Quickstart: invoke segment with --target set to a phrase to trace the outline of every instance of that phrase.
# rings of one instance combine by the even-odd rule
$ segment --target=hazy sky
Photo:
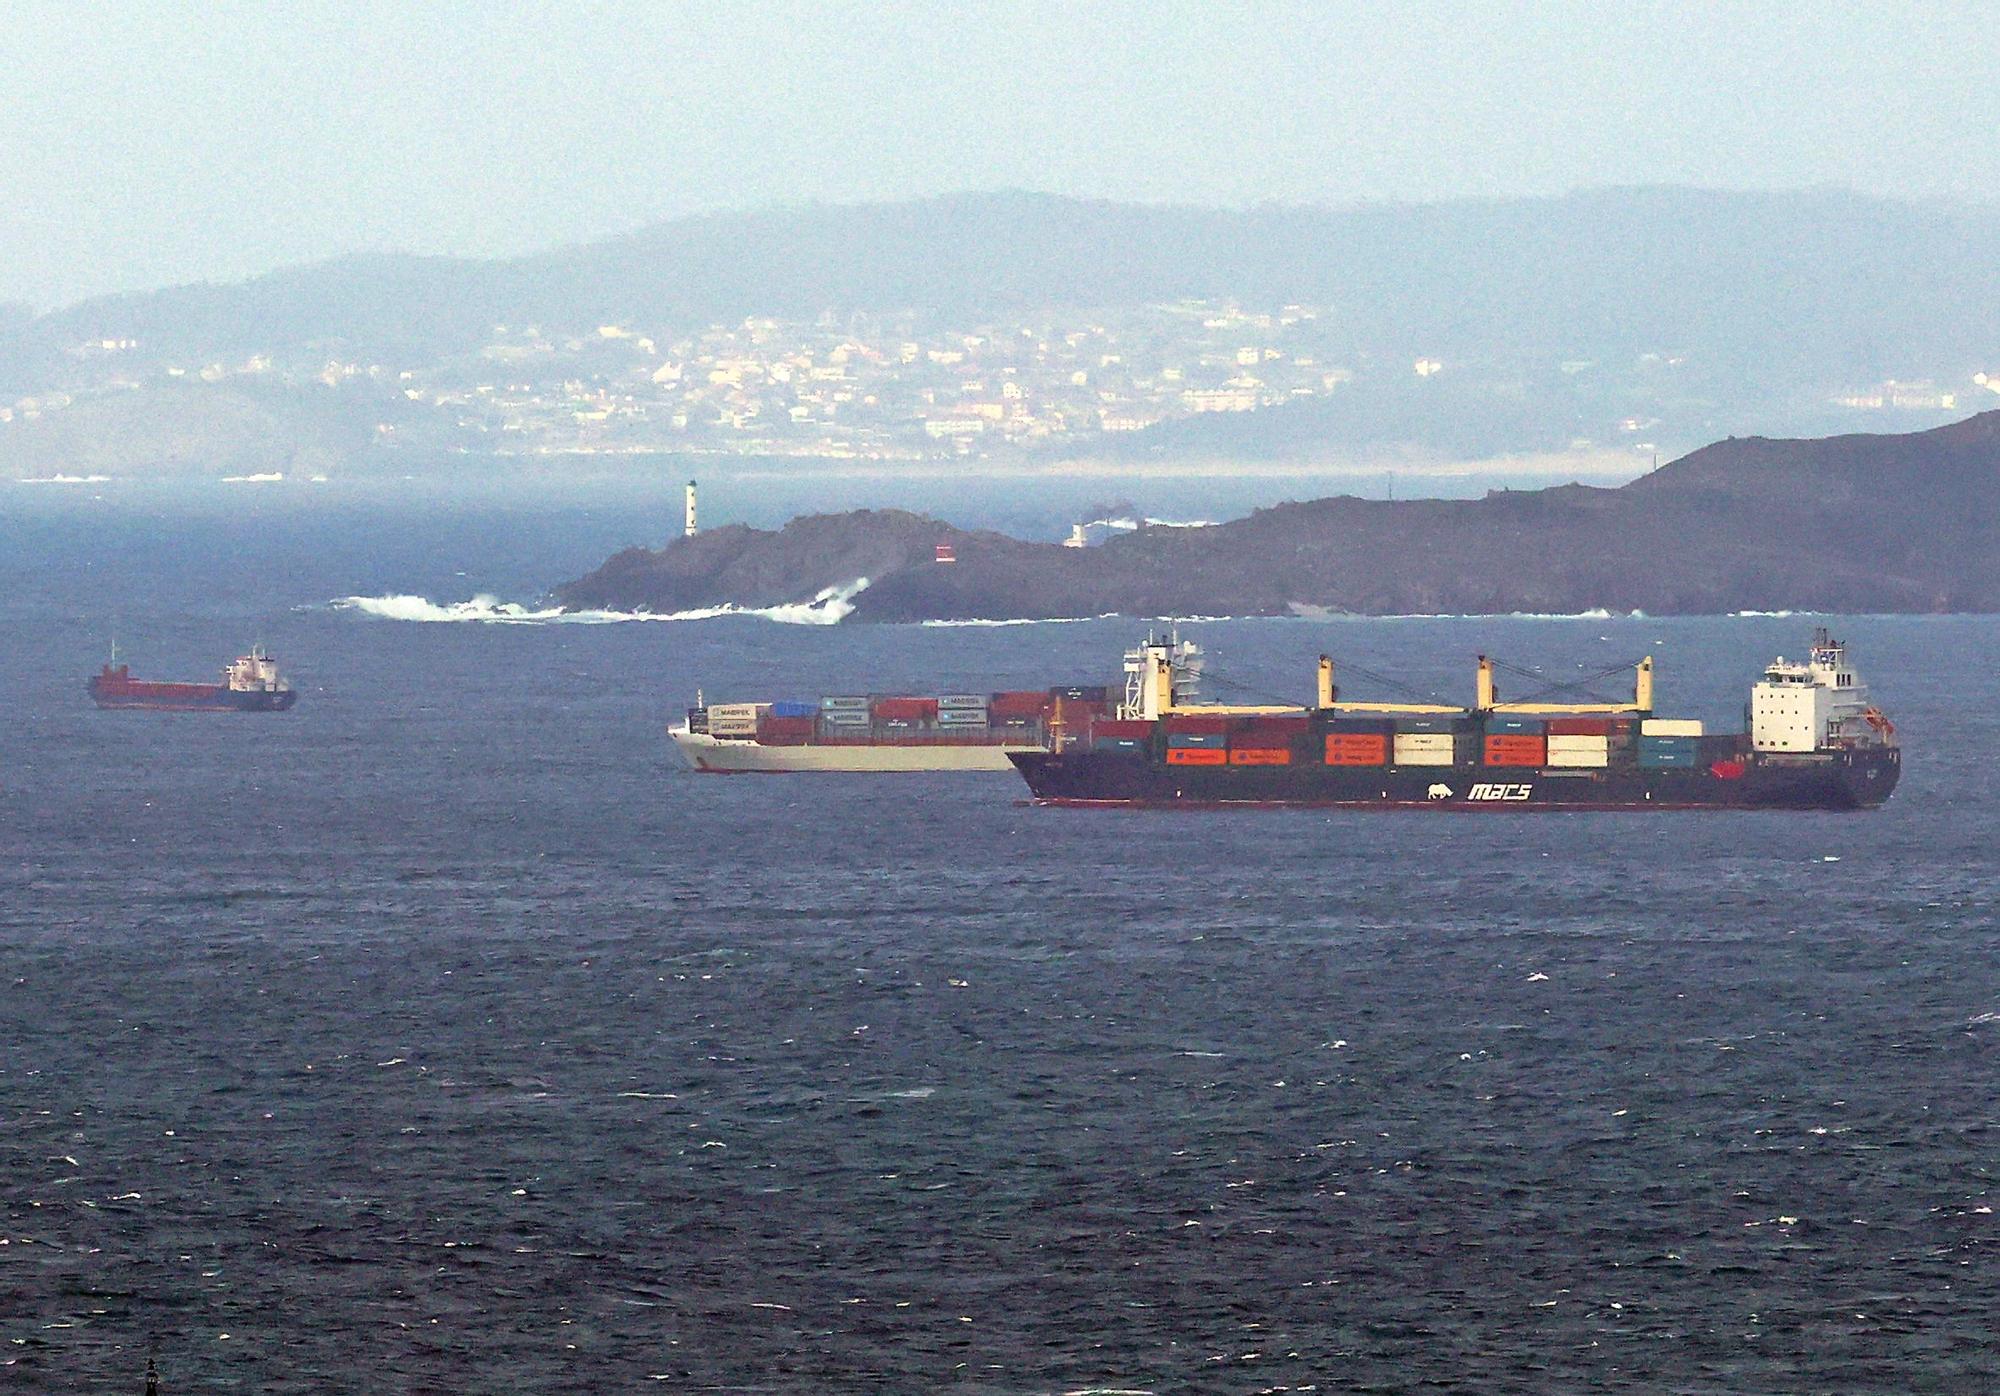
[[[1549,193],[1592,184],[1671,182],[1733,187],[1840,185],[1880,194],[2000,200],[2000,9],[1936,4],[1323,3],[1319,4],[719,4],[369,0],[331,4],[8,2],[0,64],[0,295],[46,307],[102,291],[244,275],[361,248],[490,255],[588,239],[690,211],[812,199],[861,201],[1005,186],[1135,200],[1241,204]]]

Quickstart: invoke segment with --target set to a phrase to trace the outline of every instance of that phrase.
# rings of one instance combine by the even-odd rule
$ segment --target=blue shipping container
[[[1648,768],[1692,768],[1700,764],[1699,739],[1688,737],[1642,737],[1638,739],[1636,753],[1638,765]]]
[[[792,700],[777,700],[770,705],[770,714],[775,717],[788,718],[816,716],[820,709],[816,703]]]
[[[1544,719],[1495,714],[1488,717],[1485,725],[1489,733],[1523,734],[1540,735],[1543,731]]]
[[[1227,744],[1226,734],[1184,733],[1169,733],[1167,743],[1170,748],[1199,748],[1216,749],[1225,748]]]

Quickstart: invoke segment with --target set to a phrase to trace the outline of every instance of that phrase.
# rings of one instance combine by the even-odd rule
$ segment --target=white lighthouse
[[[684,534],[685,538],[694,538],[697,533],[697,487],[695,481],[689,480],[685,489],[685,511]]]

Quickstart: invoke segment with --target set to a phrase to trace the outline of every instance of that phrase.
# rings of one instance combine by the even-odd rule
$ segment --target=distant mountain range
[[[1126,615],[1447,614],[1642,610],[1657,614],[1793,609],[1845,612],[2000,611],[2000,410],[1922,433],[1809,440],[1732,439],[1701,449],[1617,490],[1582,487],[1491,493],[1481,500],[1370,501],[1344,497],[1278,506],[1213,528],[1152,527],[1084,550],[965,530],[908,513],[868,512],[798,519],[778,532],[731,527],[652,550],[630,549],[557,593],[563,606],[668,612],[724,604],[759,606],[796,602],[867,577],[854,609],[856,620],[996,619]],[[950,545],[956,561],[936,562],[937,545]]]
[[[1092,449],[1117,456],[1288,455],[1326,447],[1410,444],[1437,455],[1552,449],[1623,418],[1631,401],[1656,401],[1690,441],[1749,431],[1822,432],[1854,420],[1829,406],[1835,391],[1923,378],[1983,398],[1970,376],[2000,360],[2000,209],[1899,203],[1839,192],[1739,193],[1623,187],[1557,197],[1330,209],[1276,206],[1237,210],[1130,205],[1021,193],[964,195],[891,205],[809,205],[684,219],[598,243],[494,262],[378,255],[348,257],[225,285],[199,285],[91,300],[38,318],[0,315],[0,401],[75,384],[87,372],[78,345],[136,341],[119,365],[236,362],[255,355],[409,365],[475,353],[501,324],[590,329],[614,322],[662,335],[745,319],[915,310],[954,326],[1054,307],[1117,307],[1205,298],[1274,309],[1293,302],[1324,306],[1335,353],[1408,369],[1413,356],[1441,358],[1452,371],[1427,384],[1385,380],[1289,407],[1168,422]],[[351,429],[271,448],[348,451]],[[1885,419],[1920,426],[1947,419],[1948,409]],[[1615,384],[1591,376],[1610,365]]]
[[[1434,343],[1441,352],[1511,358],[1703,351],[1718,371],[1782,380],[1808,364],[1863,378],[1996,353],[1992,327],[2000,317],[2000,210],[1893,203],[1840,192],[1743,193],[1627,187],[1557,197],[1334,209],[1266,207],[1235,211],[1129,205],[1018,193],[965,195],[892,205],[812,205],[683,219],[599,243],[502,261],[378,255],[348,257],[225,285],[199,285],[91,300],[12,328],[15,350],[121,336],[186,353],[245,353],[332,342],[379,354],[441,354],[477,346],[497,323],[699,325],[744,317],[919,307],[960,319],[1049,305],[1108,306],[1210,296],[1272,306],[1303,301],[1338,305],[1357,345]]]

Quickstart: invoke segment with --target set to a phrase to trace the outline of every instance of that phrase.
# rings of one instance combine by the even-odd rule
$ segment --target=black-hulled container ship
[[[1317,703],[1309,708],[1216,706],[1190,702],[1179,672],[1186,644],[1153,639],[1127,657],[1127,695],[1115,717],[1051,734],[1050,750],[1010,755],[1039,805],[1214,808],[1270,806],[1523,810],[1745,809],[1850,810],[1880,806],[1894,790],[1902,767],[1892,724],[1869,700],[1842,644],[1821,629],[1806,660],[1772,662],[1751,690],[1746,732],[1710,735],[1699,721],[1654,715],[1652,659],[1638,661],[1630,703],[1498,702],[1492,660],[1479,658],[1476,702],[1469,706],[1341,701],[1329,658],[1320,657]]]
[[[276,664],[260,645],[223,668],[220,684],[133,679],[128,665],[117,663],[115,658],[87,681],[87,692],[98,707],[108,709],[210,712],[283,712],[295,704],[297,693],[279,674]]]

